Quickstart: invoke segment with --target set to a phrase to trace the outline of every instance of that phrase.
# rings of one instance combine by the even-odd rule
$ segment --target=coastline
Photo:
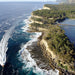
[[[43,28],[38,28],[38,31],[34,29],[34,30],[31,28],[31,25],[29,25],[29,30],[27,32],[33,33],[32,32],[41,32],[42,34],[38,37],[39,40],[38,40],[38,45],[37,46],[39,46],[41,48],[41,50],[44,57],[43,58],[46,59],[47,62],[51,68],[54,70],[59,68],[56,68],[56,66],[54,65],[55,64],[54,61],[52,60],[52,58],[48,59],[50,57],[47,54],[46,55],[44,55],[44,52],[46,48],[45,47],[47,47],[48,50],[49,51],[48,45],[47,44],[47,42],[43,38],[44,37],[44,32],[46,29]],[[59,75],[61,74],[61,75],[64,75],[62,73],[65,73],[66,74],[67,72],[66,72],[62,70],[62,71],[59,70]],[[46,42],[46,44],[45,45],[44,44],[41,44],[45,42]],[[55,56],[51,50],[51,53],[54,55],[55,58]],[[45,69],[50,70],[48,68]],[[35,49],[35,46],[34,46],[34,49]],[[48,53],[50,55],[50,54]],[[61,73],[61,72],[63,72]],[[45,45],[46,45],[46,46]],[[45,48],[45,49],[44,49]],[[48,57],[47,57],[48,56]],[[61,69],[61,68],[60,68]]]
[[[40,72],[44,75],[44,74],[47,75],[52,75],[50,74],[54,75],[57,74],[55,75],[59,75],[59,71],[56,69],[54,70],[50,67],[52,66],[49,66],[48,60],[45,58],[43,56],[40,44],[40,41],[43,34],[41,33],[43,32],[36,31],[32,31],[29,26],[26,26],[26,30],[25,28],[24,26],[25,31],[24,29],[24,32],[31,33],[35,33],[35,34],[31,36],[31,40],[26,43],[19,52],[19,53],[21,56],[20,57],[20,61],[21,59],[24,64],[26,60],[28,62],[26,67],[25,68],[26,70],[29,66],[29,68],[33,67],[35,69],[32,71]],[[29,23],[25,24],[28,25],[29,25]],[[29,65],[30,63],[30,67]],[[29,21],[29,18],[28,19]],[[40,53],[39,54],[39,52],[40,52]],[[41,56],[41,54],[42,54],[42,55]],[[22,29],[23,29],[23,28],[22,28]]]
[[[39,39],[38,42],[37,49],[39,45],[39,48],[40,46],[43,56],[43,57],[47,62],[52,69],[55,70],[55,69],[59,70],[59,75],[70,75],[68,74],[75,75],[71,72],[69,72],[64,69],[62,69],[62,68],[57,66],[57,65],[53,60],[50,53],[51,52],[50,49],[48,48],[47,41],[43,39],[44,33],[45,32],[40,31],[42,32],[42,36],[41,34],[38,38]],[[32,32],[30,33],[35,32],[41,32],[39,31],[33,30],[35,31],[31,30],[31,27],[30,30],[27,32]],[[35,46],[33,44],[34,49],[33,50],[35,49]],[[46,68],[48,71],[49,69],[50,68]],[[48,50],[46,50],[46,46],[47,48]],[[46,51],[50,51],[50,52],[46,52]],[[54,56],[54,57],[56,56],[52,53]],[[42,44],[45,43],[47,44]],[[50,57],[50,58],[49,59],[49,57]],[[45,68],[44,68],[44,69],[45,69]]]
[[[43,25],[45,25],[45,24],[41,24],[41,23],[39,23],[39,20],[38,21],[34,19],[33,21],[31,18],[29,19],[32,22],[29,24],[29,28],[30,30],[27,31],[32,33],[32,32],[41,32],[42,34],[38,38],[40,41],[38,41],[39,45],[41,47],[41,51],[42,51],[43,56],[45,57],[46,60],[48,60],[49,65],[51,66],[51,68],[54,70],[57,69],[59,70],[59,73],[60,75],[64,75],[64,74],[67,75],[67,74],[72,74],[72,75],[75,75],[73,74],[74,72],[72,71],[72,69],[70,68],[70,64],[72,64],[72,63],[68,63],[65,61],[63,60],[63,58],[60,58],[59,54],[57,54],[58,50],[61,50],[56,48],[55,50],[57,49],[56,55],[52,50],[52,48],[49,46],[49,43],[48,40],[45,39],[51,39],[47,36],[48,29],[46,28],[47,26],[44,28],[44,26]],[[37,18],[37,19],[41,19],[42,18],[42,16],[36,15],[33,13],[31,14],[31,17]],[[64,32],[60,29],[60,27],[57,26],[57,28],[55,28],[56,26],[55,27],[53,26],[53,28],[55,28],[58,31],[59,28],[59,32],[63,33],[64,38],[66,38],[67,36],[65,36]],[[70,43],[69,39],[67,38],[69,43]],[[69,48],[67,43],[64,44],[67,44],[67,47]],[[37,11],[33,11],[37,13]],[[51,38],[53,38],[52,35]],[[56,45],[55,47],[58,46]],[[46,35],[47,37],[45,37]],[[56,35],[55,35],[56,38]],[[62,38],[59,38],[62,39]],[[54,38],[54,39],[56,39]],[[55,41],[57,41],[55,40]],[[67,41],[65,40],[65,41]],[[66,54],[66,55],[68,55]],[[41,10],[42,11],[42,10]],[[45,10],[44,11],[45,11]],[[60,19],[61,20],[61,19]],[[37,23],[38,23],[38,24]],[[50,26],[51,27],[51,26]],[[52,32],[51,32],[52,33]],[[60,34],[61,35],[61,34]],[[48,37],[48,38],[47,37]],[[53,39],[52,39],[53,40]],[[58,40],[59,41],[59,40]],[[51,42],[51,41],[50,41]],[[60,43],[60,42],[59,43]],[[54,43],[53,43],[54,44]],[[60,48],[60,47],[59,47]],[[64,48],[65,48],[65,47]],[[67,50],[67,49],[66,49]],[[64,57],[64,56],[63,57]],[[73,73],[72,72],[73,72]]]
[[[52,69],[53,67],[53,70],[56,69],[60,70],[59,71],[59,75],[63,75],[67,74],[65,75],[69,74],[73,75],[75,74],[71,72],[73,71],[69,71],[69,72],[66,70],[60,67],[58,67],[57,63],[53,60],[56,58],[57,59],[55,54],[54,56],[54,53],[48,48],[47,41],[43,39],[45,33],[43,32],[47,30],[46,29],[39,27],[38,27],[36,31],[35,27],[33,28],[32,29],[31,25],[29,25],[30,31],[27,32],[42,32],[42,34],[39,39],[40,41],[39,42],[43,55],[45,58],[46,60],[47,58],[48,62]],[[42,41],[43,44],[41,44]],[[51,56],[52,54],[52,58]],[[46,44],[45,45],[45,43],[46,43]],[[49,59],[49,57],[50,57],[50,58]]]
[[[49,50],[47,43],[44,39],[41,38],[44,36],[44,32],[43,31],[41,36],[39,36],[38,40],[39,38],[38,45],[39,46],[40,46],[43,56],[43,59],[44,57],[47,61],[47,62],[49,65],[53,70],[58,69],[58,67],[57,69],[54,62],[51,57],[49,60],[50,54],[46,52],[46,48],[47,46],[48,50]],[[59,73],[59,75],[64,75],[61,73],[66,73],[64,74],[68,73],[66,72],[60,68]],[[39,31],[34,31],[30,29],[31,30],[27,32],[37,32]],[[46,42],[46,47],[44,44],[41,43]],[[50,70],[48,68],[45,69]],[[35,50],[35,47],[34,48]],[[48,56],[48,54],[49,54],[49,55]]]

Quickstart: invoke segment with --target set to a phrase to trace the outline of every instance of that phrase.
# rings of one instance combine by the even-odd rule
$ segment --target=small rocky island
[[[63,4],[55,5],[48,4],[44,5],[43,9],[34,11],[32,12],[30,20],[32,23],[30,25],[31,32],[32,31],[42,32],[42,36],[38,39],[40,39],[40,42],[39,43],[42,49],[43,56],[49,61],[50,66],[54,69],[56,68],[57,69],[60,71],[60,75],[66,75],[65,72],[67,72],[71,75],[74,75],[75,73],[75,49],[74,45],[73,45],[65,34],[65,31],[61,29],[60,24],[60,22],[64,21],[66,18],[75,19],[75,4]]]

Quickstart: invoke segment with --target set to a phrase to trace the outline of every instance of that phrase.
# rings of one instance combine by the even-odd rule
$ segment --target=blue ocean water
[[[24,71],[22,74],[22,64],[18,59],[18,55],[17,57],[18,52],[21,48],[21,44],[23,43],[24,44],[30,40],[29,38],[30,34],[28,33],[22,32],[22,31],[21,27],[24,26],[25,26],[25,22],[23,22],[24,20],[28,18],[28,15],[29,17],[31,13],[34,9],[35,10],[39,8],[42,8],[43,4],[44,3],[30,3],[26,2],[22,3],[24,2],[20,3],[18,2],[16,3],[12,2],[12,3],[11,2],[7,3],[0,3],[0,11],[1,9],[0,14],[0,40],[2,41],[0,45],[1,45],[1,49],[2,49],[0,52],[0,54],[2,54],[2,50],[5,50],[5,48],[7,52],[6,53],[6,63],[5,67],[3,69],[3,73],[2,70],[0,70],[2,74],[3,75],[24,75]],[[4,54],[2,57],[5,58],[4,56],[5,56]],[[7,46],[3,45],[6,44],[7,44]],[[3,39],[4,41],[1,40]],[[3,37],[4,35],[4,39]]]
[[[29,33],[24,30],[28,24],[28,20],[27,20],[29,16],[30,16],[32,11],[43,7],[44,3],[40,2],[15,2],[17,3],[13,2],[9,2],[3,3],[1,1],[0,6],[0,65],[5,66],[3,68],[0,66],[0,75],[58,75],[59,72],[57,71],[58,70],[54,71],[52,69],[48,71],[43,69],[40,69],[37,65],[35,60],[33,59],[32,59],[31,55],[27,49],[27,45],[31,45],[32,44],[32,40],[33,42],[37,40],[38,35],[40,35],[40,33]],[[31,37],[34,36],[34,38]]]

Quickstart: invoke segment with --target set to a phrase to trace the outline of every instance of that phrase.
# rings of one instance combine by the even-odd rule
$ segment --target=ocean
[[[41,34],[41,32],[39,32],[31,33],[27,32],[29,23],[28,19],[30,16],[32,11],[42,8],[45,3],[39,2],[1,2],[0,5],[0,66],[1,64],[0,69],[0,75],[59,75],[59,71],[57,70],[53,71],[51,68],[50,70],[42,69],[37,65],[37,61],[34,58],[36,57],[32,57],[31,52],[31,50],[28,50],[28,47],[32,45],[32,44],[37,42],[38,40],[38,38]],[[43,64],[42,62],[43,67],[45,64],[43,66]]]

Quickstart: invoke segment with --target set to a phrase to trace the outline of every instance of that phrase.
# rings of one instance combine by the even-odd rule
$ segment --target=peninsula
[[[53,69],[57,68],[60,72],[60,75],[64,75],[62,74],[64,73],[63,70],[66,71],[67,71],[71,74],[73,74],[71,75],[75,74],[75,66],[74,68],[75,60],[75,50],[74,52],[75,48],[74,45],[73,45],[65,34],[65,31],[61,29],[60,25],[59,27],[59,22],[61,22],[65,20],[66,18],[75,19],[75,4],[61,4],[57,5],[45,4],[43,8],[44,9],[34,11],[32,12],[30,20],[32,23],[30,24],[30,28],[33,32],[34,31],[42,32],[43,34],[40,39],[40,43],[39,43],[42,49],[43,56],[48,60],[50,65]]]

